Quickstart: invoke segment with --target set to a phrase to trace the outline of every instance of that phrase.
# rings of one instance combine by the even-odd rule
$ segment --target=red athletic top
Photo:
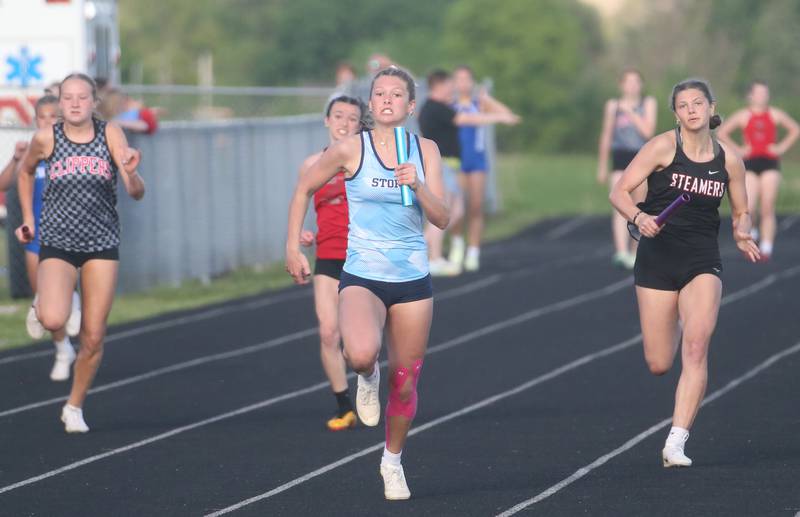
[[[344,172],[339,172],[326,184],[314,194],[314,204],[317,216],[318,233],[316,238],[317,246],[317,258],[324,259],[333,259],[344,260],[346,256],[349,218],[348,213],[348,206],[346,196]]]
[[[756,113],[751,111],[749,120],[743,131],[745,143],[750,146],[751,152],[744,159],[761,158],[778,159],[778,156],[768,151],[768,145],[776,143],[776,126],[768,110],[761,113]]]

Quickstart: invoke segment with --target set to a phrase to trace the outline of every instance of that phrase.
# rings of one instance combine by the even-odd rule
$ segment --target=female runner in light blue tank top
[[[308,261],[300,251],[299,234],[310,197],[341,169],[345,170],[349,215],[349,231],[347,257],[340,282],[339,319],[345,355],[352,368],[359,373],[356,406],[360,418],[365,425],[376,426],[380,416],[378,356],[385,327],[391,345],[389,360],[389,399],[386,410],[386,444],[380,469],[386,498],[392,500],[410,498],[400,459],[401,453],[416,410],[417,400],[416,387],[428,341],[433,312],[432,292],[423,227],[424,217],[443,230],[449,222],[449,208],[445,202],[439,150],[433,141],[408,134],[407,163],[398,166],[393,127],[402,126],[415,107],[414,79],[406,72],[394,66],[380,71],[373,80],[369,104],[375,124],[374,130],[341,140],[330,147],[299,181],[290,207],[286,249],[286,268],[297,283],[307,283],[310,273]],[[407,185],[413,190],[413,207],[402,206],[400,185]]]

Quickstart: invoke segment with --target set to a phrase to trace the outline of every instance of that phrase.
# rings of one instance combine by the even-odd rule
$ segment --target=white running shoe
[[[666,468],[675,467],[688,467],[692,465],[692,460],[685,455],[683,447],[675,444],[667,444],[662,451],[663,466]]]
[[[406,482],[402,465],[394,466],[382,463],[380,467],[380,473],[384,482],[384,492],[386,500],[405,500],[409,499],[411,494]]]
[[[65,426],[65,431],[68,433],[85,433],[89,431],[89,428],[83,418],[82,409],[71,406],[67,404],[62,409],[61,419]]]
[[[65,381],[69,379],[71,370],[71,366],[77,356],[71,345],[66,350],[57,352],[55,356],[55,361],[50,374],[51,381]]]
[[[451,238],[449,254],[448,255],[448,262],[456,267],[460,267],[464,261],[465,257],[465,247],[463,238],[457,238],[453,237],[455,238]]]
[[[80,331],[82,314],[81,311],[80,298],[77,292],[73,291],[72,297],[71,312],[66,324],[66,332],[70,337],[74,337],[78,335]]]
[[[461,267],[448,261],[442,257],[429,261],[429,271],[432,277],[453,276],[458,276],[461,272]]]
[[[464,270],[468,272],[475,272],[479,270],[480,264],[479,257],[476,255],[472,255],[468,254],[464,261]]]
[[[360,375],[357,376],[357,384],[356,407],[358,415],[363,424],[367,426],[376,426],[380,418],[380,401],[379,397],[380,375],[380,369],[377,362],[374,368],[375,373],[371,381]]]
[[[32,338],[37,340],[42,339],[45,333],[45,329],[44,328],[38,319],[35,308],[32,304],[26,316],[26,328],[28,335]]]
[[[625,254],[624,261],[623,266],[624,264],[625,269],[629,270],[633,270],[635,266],[636,258],[636,254],[634,253],[629,252]]]

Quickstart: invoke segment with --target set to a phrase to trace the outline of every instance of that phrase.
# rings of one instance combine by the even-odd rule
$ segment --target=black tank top
[[[48,184],[43,196],[43,209],[41,219],[41,241],[43,245],[73,252],[96,252],[119,246],[119,222],[116,205],[117,168],[111,156],[105,136],[106,122],[94,119],[94,139],[87,143],[75,143],[68,139],[64,131],[63,122],[54,125],[54,151],[47,160],[47,172]]]
[[[678,243],[700,248],[718,248],[717,242],[720,222],[719,207],[727,188],[729,178],[725,165],[725,152],[714,138],[714,157],[711,161],[698,163],[689,159],[683,151],[680,133],[676,128],[676,151],[672,162],[664,169],[651,173],[647,180],[648,190],[646,200],[638,205],[640,209],[651,215],[657,215],[680,195],[685,192],[691,194],[691,200],[674,212],[655,239],[672,240]]]

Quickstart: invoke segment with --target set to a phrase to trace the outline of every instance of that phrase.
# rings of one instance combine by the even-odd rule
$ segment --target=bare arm
[[[512,113],[501,112],[493,113],[457,113],[452,122],[457,126],[470,126],[489,125],[499,123],[511,125],[517,124],[520,118]]]
[[[147,122],[141,119],[134,120],[114,120],[114,124],[118,125],[120,128],[139,133],[146,133],[149,128]]]
[[[726,168],[729,177],[728,194],[731,206],[731,211],[733,230],[733,236],[737,246],[751,262],[756,262],[760,257],[759,249],[753,240],[750,233],[751,227],[751,220],[748,211],[747,194],[745,184],[745,169],[742,159],[726,148]]]
[[[415,193],[418,201],[427,219],[440,229],[445,229],[449,223],[449,208],[445,200],[442,172],[442,162],[438,147],[433,141],[426,139],[420,139],[424,161],[425,182],[419,182],[415,168],[412,164],[405,164],[398,166],[396,174],[399,183],[409,185]],[[413,169],[413,178],[409,175],[412,174],[410,169]]]
[[[481,112],[490,113],[504,113],[514,115],[513,111],[506,105],[490,95],[482,88],[479,97],[479,108]]]
[[[601,184],[605,184],[608,180],[608,165],[615,112],[616,112],[616,101],[612,100],[608,100],[604,108],[603,122],[598,148],[598,158],[597,181]]]
[[[5,167],[0,172],[0,192],[8,190],[15,179],[15,173],[21,163],[28,146],[28,142],[24,141],[21,141],[16,143],[13,155]]]
[[[315,162],[319,159],[323,152],[318,152],[306,158],[300,168],[298,176],[302,177]],[[309,247],[313,244],[315,235],[311,230],[303,229],[300,234],[300,244],[305,247]]]
[[[329,147],[307,170],[300,175],[290,204],[289,210],[286,247],[286,269],[298,284],[307,284],[310,269],[307,258],[300,252],[300,235],[302,226],[311,196],[337,174],[340,169],[344,168],[347,175],[355,172],[361,157],[361,135],[356,135],[338,142]]]
[[[796,121],[784,111],[773,108],[773,118],[777,125],[783,126],[787,131],[787,133],[780,143],[775,144],[774,152],[780,156],[786,153],[796,141],[800,135],[800,127]]]
[[[731,135],[733,132],[744,127],[746,123],[747,113],[745,110],[738,110],[723,122],[715,132],[719,141],[725,144],[741,157],[747,155],[749,151],[746,146],[737,144],[733,139]]]
[[[662,169],[669,164],[674,155],[676,144],[674,135],[671,131],[657,136],[644,145],[625,170],[621,178],[612,188],[609,198],[613,206],[625,219],[636,224],[642,234],[647,237],[653,237],[659,233],[660,227],[655,222],[655,217],[641,212],[634,201],[631,193],[653,173]]]
[[[106,134],[110,152],[112,157],[120,173],[126,190],[130,197],[136,200],[140,200],[144,195],[145,189],[144,181],[138,173],[137,168],[141,157],[139,151],[129,147],[124,133],[121,128],[114,123],[108,123],[106,127]]]

